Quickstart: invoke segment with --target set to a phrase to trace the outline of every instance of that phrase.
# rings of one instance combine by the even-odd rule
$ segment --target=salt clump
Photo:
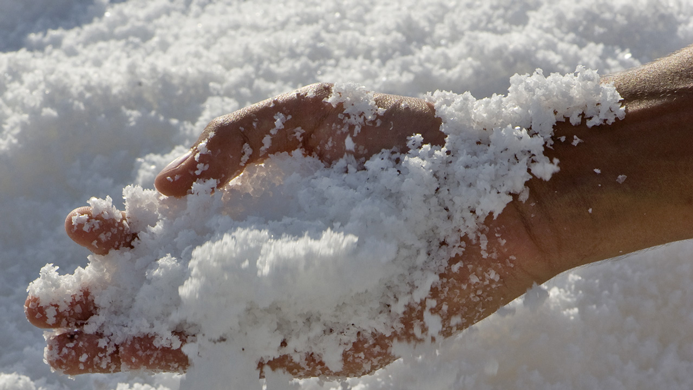
[[[476,100],[472,95],[438,91],[427,96],[444,122],[441,129],[448,137],[443,147],[425,145],[420,135],[411,136],[407,155],[384,150],[370,158],[359,171],[353,158],[345,158],[328,167],[299,151],[271,156],[262,166],[250,166],[223,191],[212,192],[216,182],[196,183],[192,194],[182,199],[168,198],[133,185],[123,189],[128,220],[139,232],[135,248],[112,251],[106,256],[90,255],[90,264],[73,275],[58,276],[54,266],[47,265],[28,290],[45,302],[72,294],[79,283],[89,288],[100,311],[85,326],[85,331],[103,333],[116,343],[133,335],[156,334],[163,343],[178,343],[174,330],[197,335],[197,340],[183,347],[193,362],[187,380],[214,370],[214,381],[259,386],[254,368],[258,360],[289,354],[299,359],[307,351],[320,355],[330,369],[340,370],[342,349],[351,344],[359,331],[389,333],[408,303],[424,300],[449,256],[463,252],[460,236],[486,240],[477,230],[486,217],[500,214],[515,194],[526,194],[525,182],[533,175],[547,181],[559,168],[557,160],[550,161],[542,152],[550,144],[554,124],[567,119],[575,125],[584,119],[589,127],[625,117],[618,93],[611,85],[600,85],[597,72],[578,67],[576,74],[544,76],[540,70],[531,75],[512,76],[508,95]],[[354,136],[365,123],[376,123],[381,112],[375,105],[371,94],[362,88],[337,85],[327,102],[344,104],[344,132],[352,125]],[[428,315],[426,321],[432,336],[441,328],[437,318]],[[278,130],[286,118],[276,118]],[[107,199],[102,210],[111,210]]]

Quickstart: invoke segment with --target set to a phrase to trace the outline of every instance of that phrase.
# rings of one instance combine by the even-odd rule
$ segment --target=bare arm
[[[497,219],[488,218],[485,227],[505,238],[505,245],[492,241],[489,250],[499,254],[493,262],[482,257],[478,248],[470,241],[464,257],[465,266],[458,270],[453,267],[461,260],[453,257],[429,295],[437,304],[430,310],[443,320],[442,336],[449,336],[484,318],[523,293],[535,283],[542,283],[564,271],[581,265],[650,247],[693,237],[690,221],[693,216],[693,131],[691,121],[693,103],[691,49],[686,49],[667,58],[640,68],[604,78],[602,82],[613,82],[624,98],[628,114],[625,120],[597,128],[560,123],[556,128],[556,137],[567,136],[567,142],[557,142],[547,154],[560,160],[560,170],[549,182],[534,178],[528,182],[530,197],[526,202],[512,201]],[[164,194],[183,197],[197,178],[218,178],[220,187],[240,172],[245,164],[259,161],[269,154],[302,148],[329,163],[343,156],[346,134],[334,131],[341,108],[323,102],[330,92],[331,85],[321,84],[312,86],[259,103],[213,121],[206,129],[187,157],[166,168],[157,178],[156,187]],[[444,139],[432,106],[418,99],[376,94],[376,103],[386,111],[380,124],[370,126],[353,139],[356,157],[367,157],[384,148],[406,149],[406,137],[415,132],[422,133],[426,142],[442,145]],[[260,368],[282,369],[296,376],[335,375],[351,376],[364,374],[386,365],[394,359],[389,348],[394,340],[415,342],[420,340],[415,330],[423,327],[424,303],[408,307],[399,330],[390,335],[365,334],[344,353],[344,371],[333,373],[315,356],[307,356],[308,366],[298,364],[287,356],[258,364]],[[131,361],[139,350],[155,356],[145,362],[136,359],[129,368],[143,367],[154,370],[177,370],[186,368],[187,359],[180,350],[157,349],[145,338],[133,340],[112,353],[115,358]],[[86,293],[74,298],[73,308],[81,308],[57,314],[71,328],[75,328],[96,310]],[[93,365],[80,369],[77,360],[84,351],[49,362],[54,366],[71,374],[99,371]],[[48,342],[60,349],[82,336],[91,359],[101,353],[95,345],[90,346],[87,335],[76,336],[68,331]],[[30,296],[27,301],[27,318],[37,326],[52,327],[44,321],[46,308]],[[263,139],[274,126],[277,114],[284,115],[286,133],[278,134],[265,154],[260,154]],[[491,271],[500,276],[497,282],[472,292],[465,289],[470,280]],[[111,248],[129,244],[133,233],[122,228],[120,235],[113,236]],[[88,247],[92,239],[70,225],[67,232],[76,242]],[[199,163],[210,165],[201,175],[194,174]],[[242,162],[246,143],[254,152]],[[300,138],[290,133],[297,127],[304,131]],[[120,364],[107,367],[108,372],[121,369]],[[197,155],[202,144],[210,153]],[[573,136],[583,141],[576,146],[572,145]]]

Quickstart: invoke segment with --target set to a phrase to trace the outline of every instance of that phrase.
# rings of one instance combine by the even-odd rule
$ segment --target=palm
[[[197,179],[218,179],[220,187],[240,172],[246,164],[257,162],[271,154],[300,148],[319,157],[328,164],[347,153],[346,137],[352,132],[335,131],[335,124],[341,124],[341,106],[334,107],[322,100],[330,94],[330,85],[315,85],[252,106],[214,121],[207,127],[189,154],[163,170],[156,180],[157,189],[165,195],[184,196]],[[470,242],[465,259],[465,267],[455,267],[459,259],[451,259],[448,268],[440,275],[441,283],[431,291],[431,297],[438,303],[429,311],[441,317],[444,325],[441,334],[447,336],[485,317],[526,290],[542,272],[536,275],[518,274],[525,266],[510,267],[506,265],[518,262],[518,252],[513,240],[527,241],[511,212],[488,224],[489,228],[506,237],[504,245],[492,241],[488,250],[496,253],[493,262],[483,258],[475,244]],[[123,362],[131,369],[145,368],[149,370],[182,371],[188,366],[188,359],[180,349],[155,347],[151,336],[133,338],[117,347],[117,351],[99,347],[100,335],[82,333],[77,329],[99,310],[86,289],[74,296],[65,311],[54,305],[43,306],[37,298],[29,296],[26,303],[26,313],[29,320],[38,327],[69,329],[52,337],[48,342],[50,365],[68,374],[119,371]],[[367,157],[385,148],[395,148],[405,152],[407,137],[416,132],[421,133],[427,143],[442,144],[445,138],[439,130],[440,122],[431,106],[421,100],[387,95],[375,95],[378,105],[386,110],[379,117],[379,125],[366,123],[353,141],[356,147],[351,152],[357,158]],[[393,340],[416,341],[423,336],[414,329],[421,329],[425,307],[411,306],[402,319],[403,329],[388,336],[377,334],[363,335],[344,354],[343,372],[333,373],[315,356],[307,356],[310,366],[300,365],[284,355],[265,364],[273,369],[282,369],[296,376],[335,375],[360,375],[386,365],[394,359],[389,350]],[[74,210],[66,219],[66,231],[75,242],[98,254],[106,254],[111,250],[130,246],[136,233],[129,230],[126,219],[109,218],[103,215],[95,215],[88,206]],[[284,116],[284,129],[273,135],[271,147],[263,149],[263,140],[274,127],[278,112]],[[246,143],[255,152],[241,161]],[[196,175],[197,164],[208,164],[209,168]],[[301,128],[304,132],[296,136],[295,128]],[[532,256],[532,248],[522,248]],[[112,232],[104,239],[103,232]],[[193,335],[178,335],[184,339]]]

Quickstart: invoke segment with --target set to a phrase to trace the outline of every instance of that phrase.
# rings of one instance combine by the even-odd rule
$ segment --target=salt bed
[[[573,72],[578,64],[605,74],[637,65],[685,46],[693,40],[693,7],[686,1],[489,1],[485,2],[397,1],[331,3],[312,1],[195,2],[139,1],[38,1],[31,3],[0,0],[0,119],[0,206],[4,222],[0,228],[1,298],[0,389],[154,389],[205,388],[205,381],[168,374],[127,373],[69,378],[52,372],[43,362],[43,333],[27,324],[22,309],[27,287],[47,262],[56,265],[63,276],[89,264],[86,251],[69,242],[62,229],[64,215],[91,197],[121,199],[123,187],[131,183],[151,189],[155,173],[190,144],[210,119],[261,99],[318,81],[359,83],[370,90],[414,96],[437,90],[470,91],[476,98],[507,93],[510,77],[543,68],[544,74]],[[284,378],[272,378],[267,387],[372,389],[531,388],[561,389],[600,388],[690,388],[693,342],[688,329],[693,320],[693,289],[688,282],[693,274],[689,256],[693,242],[682,242],[567,272],[515,301],[454,339],[423,347],[371,376],[338,382],[307,380],[287,383]]]

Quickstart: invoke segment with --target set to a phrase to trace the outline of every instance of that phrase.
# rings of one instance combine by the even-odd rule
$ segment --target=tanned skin
[[[596,127],[559,123],[555,129],[556,137],[579,138],[584,141],[575,146],[568,142],[556,142],[545,154],[560,161],[560,169],[549,182],[534,178],[527,183],[530,196],[526,201],[513,200],[497,218],[485,220],[485,228],[504,241],[491,239],[486,250],[495,254],[494,258],[484,258],[477,244],[468,241],[464,256],[464,267],[453,267],[463,258],[452,258],[428,296],[437,303],[429,310],[443,319],[442,337],[448,337],[481,320],[519,296],[535,283],[542,283],[571,268],[679,240],[693,238],[693,107],[693,46],[648,65],[603,78],[601,82],[614,84],[624,99],[627,114],[624,120]],[[432,105],[420,99],[375,93],[376,104],[385,110],[378,125],[367,125],[353,138],[354,152],[345,150],[345,133],[336,131],[343,108],[324,102],[333,89],[330,84],[315,84],[250,106],[211,121],[188,154],[169,165],[156,178],[155,185],[163,195],[185,197],[196,179],[218,179],[220,188],[250,164],[260,162],[270,154],[301,149],[329,164],[349,153],[364,159],[384,149],[407,150],[407,137],[418,132],[428,144],[443,145],[444,136]],[[179,349],[154,347],[152,336],[136,337],[110,350],[98,347],[99,335],[81,333],[80,326],[99,310],[87,289],[73,296],[67,310],[58,310],[53,323],[47,323],[46,307],[35,297],[29,296],[24,307],[29,321],[39,328],[61,328],[48,342],[48,349],[72,351],[49,360],[52,367],[70,375],[137,369],[156,371],[183,371],[190,365],[187,356]],[[388,335],[364,332],[344,354],[342,371],[331,372],[317,355],[306,354],[302,365],[287,355],[258,362],[259,374],[268,369],[285,371],[297,377],[327,376],[359,376],[373,372],[397,359],[390,351],[393,341],[423,342],[415,329],[427,331],[423,319],[425,301],[408,306],[397,330]],[[129,229],[125,218],[118,222],[95,215],[85,206],[70,213],[66,220],[66,232],[75,242],[99,254],[131,245],[137,233]],[[284,129],[273,137],[271,147],[261,156],[262,140],[274,126],[275,114],[285,115]],[[473,292],[467,289],[470,279],[488,274],[492,269],[500,279]],[[86,215],[85,223],[100,221],[100,227],[86,232],[73,222],[74,215]],[[115,233],[95,248],[94,237],[107,230]],[[241,160],[245,143],[254,151],[244,165]],[[210,153],[194,158],[200,144],[205,141]],[[200,176],[194,174],[199,163],[210,165]],[[622,174],[628,178],[621,184],[615,179]],[[183,342],[194,335],[179,334]],[[294,135],[297,128],[303,130],[301,138]],[[111,364],[98,364],[106,356]]]

